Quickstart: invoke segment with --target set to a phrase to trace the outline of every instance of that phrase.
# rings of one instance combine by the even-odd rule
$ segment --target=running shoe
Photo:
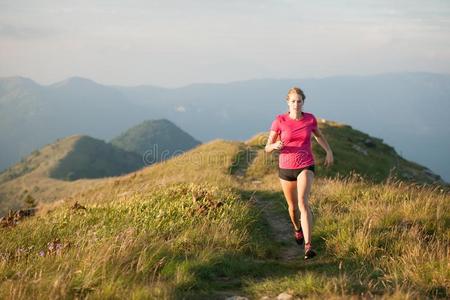
[[[308,260],[311,259],[317,255],[317,253],[311,248],[310,248],[306,250],[305,249],[305,253],[304,260]]]
[[[301,227],[299,230],[295,231],[294,235],[295,237],[295,239],[298,245],[303,245],[304,241],[304,237]]]

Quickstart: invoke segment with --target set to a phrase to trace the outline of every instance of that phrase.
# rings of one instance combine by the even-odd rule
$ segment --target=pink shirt
[[[279,134],[284,146],[280,151],[279,160],[279,168],[288,169],[294,169],[303,168],[314,164],[315,162],[311,147],[311,132],[317,128],[317,121],[314,115],[303,111],[303,118],[299,120],[290,119],[289,113],[278,115],[271,125],[271,130],[275,131]]]

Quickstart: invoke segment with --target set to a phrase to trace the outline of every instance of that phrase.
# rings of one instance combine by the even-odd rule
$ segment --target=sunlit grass
[[[439,186],[413,184],[392,180],[376,183],[365,180],[356,174],[339,178],[315,178],[310,200],[315,220],[313,242],[319,253],[317,259],[306,263],[300,258],[288,262],[277,259],[280,249],[261,213],[249,199],[253,192],[277,204],[272,217],[286,217],[285,203],[277,176],[259,155],[247,163],[237,161],[246,145],[237,142],[215,141],[192,150],[194,156],[182,155],[126,176],[110,179],[40,211],[38,216],[27,219],[14,228],[0,228],[0,298],[13,299],[46,298],[162,298],[210,298],[220,291],[228,291],[258,299],[264,296],[274,297],[282,292],[313,299],[358,297],[365,298],[376,297],[398,299],[447,298],[450,293],[450,194]],[[85,210],[71,208],[75,200],[85,206]],[[261,150],[260,146],[253,145],[253,150]]]
[[[74,210],[65,206],[56,209],[44,217],[33,218],[14,228],[2,229],[0,272],[2,297],[22,298],[23,288],[27,287],[23,297],[38,297],[72,295],[87,293],[98,296],[111,293],[117,297],[125,296],[131,284],[146,291],[163,289],[164,293],[175,290],[180,292],[194,288],[207,290],[211,288],[207,281],[222,272],[226,276],[233,276],[240,264],[254,265],[253,260],[270,257],[272,251],[269,246],[261,248],[261,241],[267,238],[257,227],[258,221],[257,216],[237,194],[229,189],[222,189],[215,186],[187,184],[179,184],[159,189],[148,195],[136,195],[125,201],[88,205],[86,210]],[[228,271],[211,268],[210,261],[219,261],[227,256]],[[52,252],[49,245],[53,241],[59,249]],[[233,260],[241,261],[234,266]]]

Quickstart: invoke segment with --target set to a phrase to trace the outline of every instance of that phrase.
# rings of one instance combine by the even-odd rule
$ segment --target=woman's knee
[[[309,204],[307,200],[308,199],[300,198],[298,202],[300,211],[305,212],[309,210],[310,208]]]
[[[288,205],[288,209],[289,213],[295,213],[296,209],[294,205]]]

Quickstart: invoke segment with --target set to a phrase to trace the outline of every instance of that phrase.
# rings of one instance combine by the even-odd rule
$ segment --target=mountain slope
[[[133,152],[125,151],[110,144],[87,136],[81,136],[74,145],[72,150],[54,167],[50,171],[49,176],[56,179],[71,180],[75,180],[83,178],[97,178],[120,175],[132,172],[144,166],[141,156]]]
[[[332,148],[335,160],[335,164],[330,168],[323,167],[323,163],[325,158],[325,154],[323,150],[317,142],[313,142],[313,151],[316,162],[317,175],[322,177],[335,177],[341,175],[346,176],[353,172],[361,175],[372,181],[381,182],[391,177],[395,177],[402,180],[423,183],[436,183],[445,185],[445,183],[440,177],[427,168],[416,163],[408,161],[399,155],[392,146],[385,144],[382,139],[373,137],[365,133],[355,129],[348,125],[318,118],[318,125]],[[275,155],[266,154],[263,149],[267,141],[268,133],[262,133],[254,136],[245,143],[251,147],[247,150],[252,160],[252,164],[248,166],[247,175],[256,178],[260,178],[272,173],[276,172],[278,163]]]
[[[34,151],[59,138],[81,133],[103,139],[109,139],[135,124],[141,120],[153,117],[152,113],[137,106],[130,105],[122,93],[113,88],[96,83],[90,80],[79,78],[73,78],[48,86],[42,86],[32,81],[19,78],[9,78],[8,80],[0,79],[0,169],[4,169]]]
[[[200,144],[200,143],[187,133],[165,118],[158,120],[148,120],[129,129],[117,137],[111,140],[111,144],[119,148],[137,153],[146,159],[147,164],[167,159],[173,156],[184,152]]]
[[[60,196],[79,188],[87,183],[76,179],[87,178],[95,178],[120,175],[136,170],[144,166],[141,158],[138,154],[122,150],[104,142],[87,136],[75,135],[55,142],[35,151],[20,162],[0,174],[0,215],[4,214],[9,209],[17,209],[23,205],[23,200],[30,197],[42,202],[50,202],[59,198]],[[77,181],[73,183],[64,181],[73,181]]]

